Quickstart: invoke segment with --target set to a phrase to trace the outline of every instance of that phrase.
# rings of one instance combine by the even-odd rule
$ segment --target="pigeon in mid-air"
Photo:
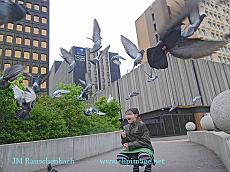
[[[138,95],[140,94],[137,92],[131,92],[130,94],[129,92],[128,98],[127,96],[126,100],[130,100],[129,99]]]
[[[36,76],[33,76],[33,75],[29,73],[25,74],[33,79],[31,79],[32,83],[32,88],[36,94],[40,92],[41,90],[40,86],[49,78],[49,74],[40,74]]]
[[[14,97],[16,101],[17,106],[21,108],[16,112],[16,118],[21,120],[25,120],[29,119],[29,113],[34,106],[35,101],[36,99],[36,95],[32,88],[29,87],[28,86],[26,91],[21,90],[18,86],[14,85],[16,86],[13,87]]]
[[[60,90],[56,90],[53,94],[53,98],[58,98],[64,95],[65,94],[67,94],[71,92],[68,90],[58,89]]]
[[[90,83],[86,81],[84,81],[80,79],[79,80],[81,84],[82,84],[84,88],[81,93],[77,98],[78,100],[82,100],[82,101],[86,100],[87,96],[91,89],[94,84]]]
[[[110,93],[108,100],[107,98],[107,103],[110,103],[113,99],[113,98]]]
[[[141,63],[142,59],[143,59],[144,51],[145,50],[138,50],[137,46],[133,43],[127,38],[121,35],[121,41],[125,50],[126,50],[126,52],[133,60],[134,58],[134,63],[133,70],[134,68],[134,67]]]
[[[28,10],[21,4],[19,4],[15,3],[10,0],[0,0],[0,25],[6,24],[9,23],[13,23],[22,19],[25,18],[26,14],[30,14]]]
[[[103,112],[102,112],[97,109],[93,107],[86,109],[84,112],[85,115],[88,116],[92,116],[93,114],[94,113],[95,113],[100,116],[103,116],[107,114]]]
[[[201,102],[201,96],[197,96],[193,98],[192,101],[192,105],[194,105],[199,102]]]
[[[54,168],[53,168],[51,164],[48,164],[47,168],[47,172],[60,172]]]
[[[108,54],[108,51],[110,47],[110,45],[108,45],[100,54],[100,55],[88,61],[95,65],[105,56]]]
[[[174,104],[173,104],[170,109],[169,112],[171,112],[178,107]]]
[[[92,40],[94,44],[92,49],[91,49],[90,53],[94,53],[98,51],[102,48],[101,43],[101,39],[102,39],[100,35],[101,31],[100,27],[99,26],[98,22],[95,18],[94,20],[93,27],[93,34],[92,38],[86,38]]]
[[[0,89],[5,89],[9,88],[10,85],[10,81],[11,82],[17,79],[17,77],[23,73],[24,68],[25,67],[19,64],[18,65],[14,65],[10,67],[5,69],[3,72],[2,78],[1,76],[0,79]]]
[[[190,5],[191,1],[192,0],[185,0],[186,7],[187,6],[191,8],[189,11],[190,11],[190,12],[188,16],[189,21],[190,25],[188,27],[187,31],[182,31],[181,36],[185,37],[189,37],[193,35],[197,30],[201,23],[207,15],[207,14],[204,13],[200,15],[199,8],[198,4],[194,5]]]
[[[152,70],[154,69],[151,69],[151,73],[149,75],[147,72],[143,70],[144,73],[148,76],[149,80],[146,82],[151,82],[157,79],[158,77],[154,71]]]
[[[127,60],[119,55],[116,55],[111,58],[112,62],[118,65],[121,65],[121,63],[120,59],[125,60]]]
[[[181,28],[182,22],[186,16],[190,14],[191,11],[186,10],[191,8],[180,8],[180,9],[175,16],[171,16],[169,21],[168,21],[163,25],[159,28],[158,33],[160,36],[160,40],[156,46],[151,48],[147,48],[147,59],[150,67],[157,69],[164,69],[168,68],[168,63],[166,54],[169,52],[174,57],[184,59],[191,59],[191,58],[195,59],[210,55],[221,48],[229,42],[229,35],[225,35],[224,40],[203,40],[199,38],[189,38],[181,36]],[[190,6],[195,5],[201,0],[191,0]]]
[[[69,66],[68,73],[71,73],[73,70],[78,60],[79,61],[85,61],[85,58],[78,56],[74,56],[69,52],[63,48],[62,47],[60,49],[61,53],[60,57],[61,56],[65,61]]]

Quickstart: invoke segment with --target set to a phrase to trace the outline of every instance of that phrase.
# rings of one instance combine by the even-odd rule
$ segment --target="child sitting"
[[[121,152],[121,153],[117,155],[117,160],[120,164],[125,165],[133,165],[133,172],[139,172],[139,166],[143,166],[146,165],[145,167],[145,171],[143,172],[151,172],[151,164],[154,164],[154,160],[153,156],[154,152],[150,139],[150,136],[149,131],[144,123],[141,121],[138,109],[136,108],[132,108],[128,110],[127,109],[126,113],[126,117],[129,124],[128,124],[124,126],[124,130],[121,135],[121,142],[124,148]]]

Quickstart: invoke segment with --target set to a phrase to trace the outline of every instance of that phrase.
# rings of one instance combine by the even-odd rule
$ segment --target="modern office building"
[[[146,50],[148,48],[155,46],[159,40],[159,36],[157,33],[159,27],[163,25],[178,8],[178,6],[175,1],[167,0],[155,0],[144,12],[135,22],[138,41],[139,48]],[[221,40],[227,32],[229,34],[230,22],[229,12],[230,10],[230,2],[224,2],[223,4],[217,5],[215,0],[204,0],[200,5],[200,13],[206,12],[207,16],[202,23],[198,30],[193,37],[208,39]],[[204,57],[204,59],[230,64],[230,45],[226,45],[226,46],[216,53],[208,57]],[[147,63],[147,58],[145,53],[145,57],[143,63]],[[182,5],[185,0],[179,0]],[[188,24],[187,18],[184,22]]]
[[[20,3],[23,3],[25,7],[29,10],[30,14],[26,15],[26,18],[14,23],[10,23],[0,26],[0,70],[3,70],[8,67],[18,63],[22,64],[26,66],[26,71],[24,72],[30,73],[34,76],[40,74],[44,74],[48,73],[49,69],[49,0],[20,0]],[[48,82],[41,84],[42,92],[48,92]],[[29,77],[23,81],[26,86],[31,84],[31,80]],[[13,0],[13,2],[18,3],[18,0]]]
[[[69,65],[64,61],[63,62],[57,61],[55,61],[51,68],[50,72],[49,83],[50,83],[49,88],[49,95],[51,95],[57,88],[60,83],[68,84],[73,83],[79,84],[79,79],[93,83],[94,85],[92,89],[92,93],[96,92],[98,90],[103,90],[113,82],[121,77],[120,72],[120,66],[115,64],[111,61],[112,56],[116,55],[116,53],[107,52],[109,53],[96,65],[94,65],[88,60],[93,58],[100,53],[101,53],[101,51],[97,53],[91,54],[89,52],[89,48],[77,47],[75,46],[70,49],[71,54],[75,56],[81,56],[79,57],[86,59],[83,61],[77,61],[77,63],[75,67],[74,68],[73,72],[69,73],[68,72]]]

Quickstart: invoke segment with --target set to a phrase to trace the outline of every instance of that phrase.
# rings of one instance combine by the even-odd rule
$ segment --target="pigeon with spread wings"
[[[25,120],[29,119],[29,113],[33,107],[36,99],[36,95],[32,88],[29,87],[28,86],[26,91],[21,90],[18,86],[15,85],[13,88],[14,96],[15,99],[18,107],[20,107],[20,108],[16,113],[16,118],[21,120]]]
[[[150,67],[158,69],[164,69],[168,68],[168,63],[166,54],[169,52],[174,57],[183,59],[187,59],[194,58],[194,59],[199,58],[210,55],[217,51],[225,45],[229,43],[229,35],[227,35],[221,40],[204,40],[197,38],[189,38],[181,36],[181,28],[182,22],[185,17],[192,12],[187,9],[194,9],[192,8],[185,8],[187,7],[182,8],[179,3],[175,3],[181,7],[177,14],[177,15],[171,17],[169,22],[164,25],[166,27],[160,27],[158,32],[161,41],[154,47],[147,49],[147,59]],[[195,6],[200,0],[191,0],[190,6]]]
[[[101,31],[100,27],[97,20],[95,19],[94,18],[93,29],[93,33],[92,38],[86,38],[89,39],[92,41],[93,41],[94,44],[92,50],[91,48],[90,53],[94,53],[98,51],[102,48],[101,43],[101,39],[102,39],[100,35]]]
[[[19,4],[15,3],[10,0],[0,0],[0,25],[6,24],[9,23],[13,23],[22,19],[25,18],[26,14],[30,14],[28,10],[21,4]]]
[[[126,50],[126,53],[134,60],[134,64],[133,68],[134,70],[134,67],[141,63],[142,59],[143,59],[144,51],[145,50],[138,50],[137,46],[127,38],[121,35],[121,41],[125,50]]]
[[[0,78],[0,89],[5,89],[9,88],[10,84],[10,82],[11,82],[17,79],[17,77],[23,73],[24,66],[23,66],[19,64],[17,65],[15,65],[5,69],[3,72],[3,76],[1,77]]]

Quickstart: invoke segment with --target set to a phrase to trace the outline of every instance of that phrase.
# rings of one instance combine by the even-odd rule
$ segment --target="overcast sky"
[[[93,29],[93,19],[96,18],[97,19],[101,29],[102,44],[103,48],[110,44],[110,52],[118,53],[123,57],[128,59],[121,66],[121,75],[127,74],[127,69],[131,70],[133,66],[133,61],[125,52],[120,40],[120,36],[121,34],[125,36],[138,46],[137,41],[136,31],[135,24],[135,20],[152,4],[154,0],[85,0],[67,0],[63,1],[57,0],[50,0],[50,68],[55,60],[63,60],[59,55],[59,48],[62,47],[68,50],[73,46],[86,47],[92,47],[92,42],[84,37],[91,37]]]

